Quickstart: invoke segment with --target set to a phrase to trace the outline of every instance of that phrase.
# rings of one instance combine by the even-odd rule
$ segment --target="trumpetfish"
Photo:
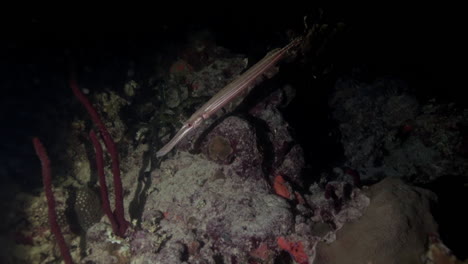
[[[278,48],[271,51],[263,58],[223,88],[193,114],[183,125],[180,129],[167,144],[162,147],[156,154],[157,158],[165,155],[169,152],[185,137],[192,131],[196,129],[205,121],[236,98],[242,95],[247,95],[251,90],[261,79],[262,76],[272,77],[276,72],[276,64],[285,57],[291,49],[297,47],[302,41],[302,37],[298,37],[293,40],[283,48]]]

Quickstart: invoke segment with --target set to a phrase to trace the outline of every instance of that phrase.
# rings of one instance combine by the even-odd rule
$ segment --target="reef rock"
[[[380,263],[384,264],[409,263],[424,263],[422,258],[426,251],[426,246],[431,235],[437,234],[437,225],[430,212],[430,203],[435,200],[435,196],[432,192],[419,188],[410,186],[397,179],[388,178],[370,187],[369,192],[371,201],[361,218],[346,225],[338,231],[336,241],[329,244],[319,243],[317,250],[316,264],[325,263]]]
[[[357,169],[364,180],[377,181],[387,177],[398,177],[416,183],[425,184],[445,175],[466,175],[468,171],[468,166],[466,162],[467,145],[466,119],[468,114],[467,110],[459,109],[453,104],[439,104],[434,101],[421,102],[411,93],[406,83],[395,78],[385,77],[365,82],[357,78],[343,77],[336,82],[334,94],[329,103],[333,111],[332,116],[338,121],[342,144],[347,161],[346,166]]]
[[[256,248],[261,241],[273,246],[275,242],[275,237],[287,234],[292,227],[293,221],[289,205],[285,200],[271,192],[268,187],[268,183],[261,177],[254,177],[246,178],[242,175],[238,175],[234,169],[230,169],[228,165],[221,165],[206,159],[203,156],[180,152],[173,159],[162,162],[160,172],[153,174],[159,190],[149,194],[147,205],[143,213],[143,222],[153,221],[155,212],[163,211],[165,219],[160,222],[161,232],[166,232],[172,236],[167,245],[181,243],[188,248],[195,243],[201,246],[193,250],[189,258],[191,264],[196,258],[207,259],[212,259],[214,255],[218,254],[227,260],[233,258],[244,264],[248,257],[246,253]]]

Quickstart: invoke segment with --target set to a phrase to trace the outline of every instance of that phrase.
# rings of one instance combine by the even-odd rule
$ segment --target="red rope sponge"
[[[123,237],[128,227],[128,223],[125,219],[124,209],[123,202],[123,190],[120,173],[119,158],[118,152],[115,144],[104,124],[100,118],[97,112],[87,98],[81,91],[78,86],[75,79],[72,77],[70,81],[70,85],[73,92],[76,97],[81,103],[85,108],[90,116],[94,124],[98,127],[102,137],[105,145],[110,154],[112,162],[112,170],[114,186],[115,198],[115,209],[114,214],[119,228],[117,235]]]
[[[59,246],[60,251],[63,258],[66,264],[72,264],[73,262],[68,248],[64,238],[57,220],[56,207],[55,199],[52,190],[52,181],[51,176],[50,161],[44,147],[39,139],[36,136],[33,140],[33,143],[36,153],[39,158],[41,162],[43,183],[48,206],[48,217],[51,230],[55,237]]]
[[[113,230],[115,234],[119,234],[119,228],[117,223],[115,217],[112,212],[108,196],[108,192],[105,175],[104,170],[104,165],[103,152],[102,148],[94,131],[92,129],[89,134],[92,143],[95,149],[96,167],[97,167],[98,177],[100,188],[101,198],[103,209],[109,220],[111,224]]]

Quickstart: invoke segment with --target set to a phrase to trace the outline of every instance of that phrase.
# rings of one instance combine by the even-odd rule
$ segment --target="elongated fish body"
[[[284,58],[288,51],[300,44],[302,38],[296,38],[283,48],[273,50],[270,52],[262,59],[222,89],[207,102],[188,119],[172,139],[156,153],[157,158],[165,155],[175,147],[181,140],[198,127],[206,120],[218,112],[222,108],[229,104],[235,102],[240,103],[241,100],[234,100],[242,95],[246,96],[250,91],[261,79],[265,75],[274,75],[275,66],[280,60]]]

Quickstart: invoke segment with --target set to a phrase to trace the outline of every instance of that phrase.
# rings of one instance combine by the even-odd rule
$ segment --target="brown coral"
[[[208,148],[208,152],[209,158],[215,161],[222,162],[224,163],[228,161],[228,159],[233,152],[231,145],[229,140],[221,136],[215,136],[210,140]]]

